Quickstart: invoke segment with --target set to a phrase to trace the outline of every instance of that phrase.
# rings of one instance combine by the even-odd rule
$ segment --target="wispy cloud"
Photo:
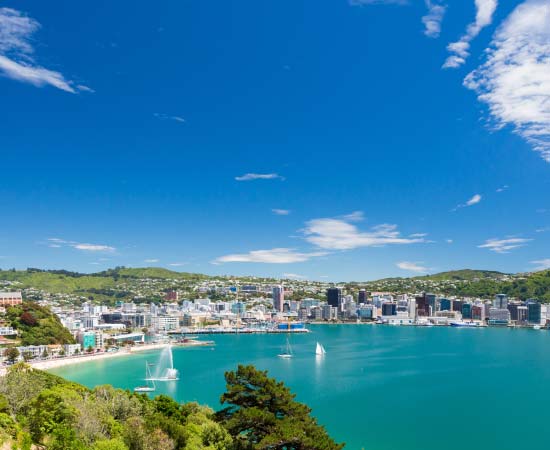
[[[270,180],[277,179],[284,180],[284,177],[276,173],[269,173],[265,174],[255,173],[247,173],[243,175],[235,177],[235,180],[240,181],[264,180]]]
[[[496,189],[496,192],[499,193],[503,192],[509,189],[509,186],[508,185],[504,185]]]
[[[214,264],[233,262],[271,263],[275,264],[292,263],[304,262],[312,258],[326,255],[326,252],[316,252],[302,253],[290,248],[276,248],[268,250],[257,250],[242,254],[231,254],[220,257],[213,261]]]
[[[550,227],[541,227],[543,228],[539,228],[535,230],[537,233],[541,233],[550,231]]]
[[[479,194],[475,194],[468,200],[465,203],[457,205],[456,207],[451,210],[455,211],[461,208],[472,206],[478,204],[482,200],[482,196]]]
[[[114,252],[117,248],[107,245],[99,244],[83,243],[57,238],[48,238],[48,247],[52,248],[71,247],[75,249],[87,252]]]
[[[425,27],[424,34],[429,37],[434,38],[439,37],[441,30],[441,24],[443,20],[446,10],[446,5],[441,2],[437,0],[425,0],[426,7],[428,8],[428,13],[422,17],[422,21]]]
[[[187,262],[176,262],[172,263],[169,263],[168,266],[175,267],[179,267],[184,266],[188,264]]]
[[[147,263],[156,263],[160,262],[160,260],[155,258],[150,258],[152,259],[145,259],[144,262]]]
[[[271,210],[273,214],[283,216],[289,215],[291,211],[286,209],[273,209]]]
[[[403,270],[419,273],[427,273],[431,270],[430,269],[419,264],[423,264],[420,262],[414,262],[402,261],[402,262],[395,263],[397,267]]]
[[[389,224],[383,224],[373,227],[368,231],[361,231],[348,220],[337,218],[321,218],[308,221],[305,228],[302,231],[305,237],[306,241],[322,249],[345,250],[353,249],[361,247],[367,247],[391,245],[400,245],[427,242],[423,237],[403,237],[397,229],[397,225]]]
[[[445,242],[449,244],[451,244],[455,241],[452,239],[446,239]]]
[[[540,260],[532,261],[529,263],[533,264],[538,265],[532,269],[535,271],[550,269],[550,258]]]
[[[38,87],[49,85],[64,91],[72,93],[79,91],[90,91],[91,89],[82,85],[76,85],[71,81],[66,79],[62,73],[39,66],[35,61],[32,35],[40,28],[40,24],[35,20],[14,9],[8,8],[0,8],[0,74],[15,80],[28,83]]]
[[[469,55],[470,43],[480,32],[485,27],[491,24],[493,15],[498,5],[498,0],[475,0],[476,12],[475,21],[467,26],[466,33],[456,42],[450,43],[447,47],[450,54],[443,65],[443,68],[456,68],[462,66]]]
[[[480,67],[469,74],[464,81],[464,85],[478,94],[478,100],[488,105],[491,118],[496,122],[497,129],[511,124],[517,134],[526,140],[546,161],[550,163],[550,4],[544,0],[527,0],[516,8],[498,29],[487,52],[487,60]]]
[[[484,244],[478,245],[478,248],[486,248],[493,252],[500,253],[507,253],[511,250],[525,246],[529,242],[533,239],[523,238],[507,238],[505,239],[490,239],[486,240]]]
[[[170,115],[162,113],[154,113],[153,116],[159,119],[164,120],[170,120],[182,123],[185,123],[186,121],[183,117],[175,115]]]

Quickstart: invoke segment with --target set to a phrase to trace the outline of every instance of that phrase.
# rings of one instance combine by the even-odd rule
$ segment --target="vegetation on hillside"
[[[136,394],[106,386],[100,386],[90,389],[47,373],[33,369],[23,363],[9,368],[7,375],[0,380],[0,446],[24,450],[40,447],[50,450],[310,450],[336,450],[343,447],[334,442],[310,415],[310,409],[295,401],[288,388],[250,366],[238,368],[236,372],[227,372],[228,391],[222,398],[231,407],[216,414],[210,409],[194,403],[180,404],[169,397],[162,395],[152,399],[143,394]]]
[[[47,308],[39,305],[33,302],[25,301],[20,305],[8,307],[6,311],[5,319],[14,329],[18,330],[21,344],[26,345],[69,344],[74,343],[74,339],[69,330],[62,325],[58,317]]]

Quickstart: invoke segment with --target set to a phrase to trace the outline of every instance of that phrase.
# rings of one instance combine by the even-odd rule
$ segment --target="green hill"
[[[496,271],[478,270],[466,269],[461,270],[448,271],[430,275],[415,277],[413,278],[420,279],[428,279],[436,281],[441,280],[461,280],[472,281],[482,279],[501,279],[510,276],[510,274],[507,274]]]

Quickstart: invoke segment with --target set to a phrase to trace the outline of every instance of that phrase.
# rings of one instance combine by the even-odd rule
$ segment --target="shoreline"
[[[32,368],[46,371],[52,369],[65,366],[84,363],[98,360],[124,356],[129,356],[135,353],[150,350],[157,350],[165,347],[169,344],[163,343],[159,344],[147,344],[131,347],[130,350],[121,350],[114,352],[102,352],[89,355],[73,356],[47,360],[31,361],[27,362]],[[0,368],[0,376],[5,376],[8,367],[4,366]]]

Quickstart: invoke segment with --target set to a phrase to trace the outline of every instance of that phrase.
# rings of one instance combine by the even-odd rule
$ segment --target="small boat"
[[[478,323],[476,322],[470,322],[452,321],[454,322],[450,322],[450,326],[453,327],[478,327],[482,326]]]
[[[541,330],[541,326],[539,325],[534,325],[533,328],[535,330]]]
[[[278,355],[278,357],[285,359],[289,359],[293,357],[292,350],[291,346],[290,345],[289,339],[287,336],[286,343],[286,348],[284,352]]]
[[[148,384],[140,386],[134,388],[134,392],[154,392],[156,389],[156,387],[150,371],[150,364],[146,362],[145,378],[147,381],[151,381],[151,385]]]
[[[326,354],[326,352],[323,346],[318,342],[317,341],[316,348],[316,352],[315,352],[317,356],[322,356]]]

